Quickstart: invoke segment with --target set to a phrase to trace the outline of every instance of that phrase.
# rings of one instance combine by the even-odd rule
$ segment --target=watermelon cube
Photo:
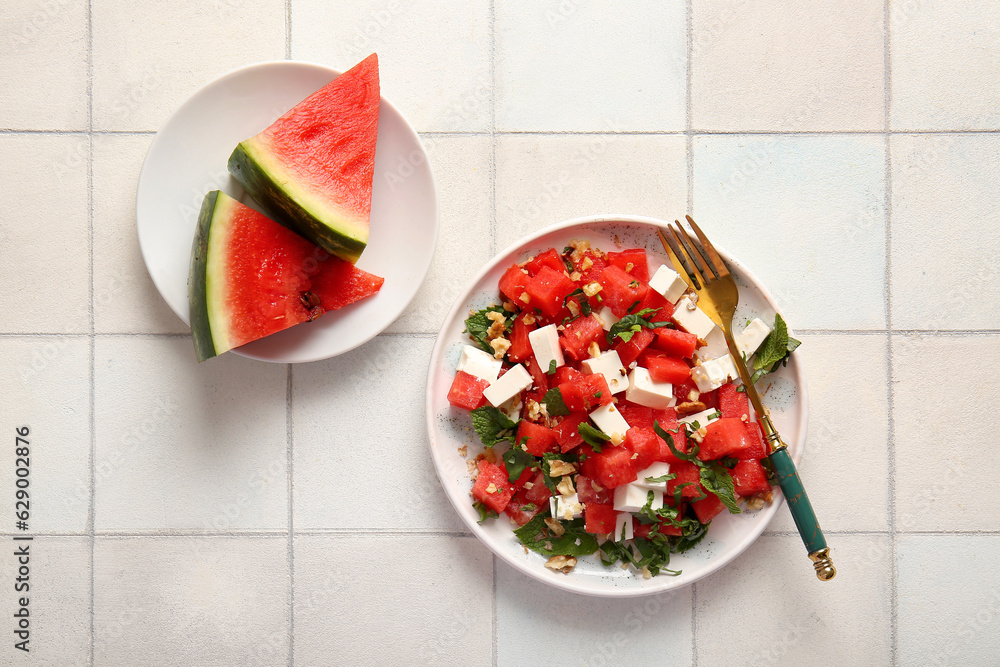
[[[698,341],[697,336],[680,330],[664,327],[655,329],[657,339],[653,344],[654,347],[665,352],[669,355],[688,359],[692,357],[697,347]]]
[[[737,418],[720,418],[708,424],[705,428],[705,432],[698,455],[699,459],[705,461],[718,459],[727,456],[742,458],[746,451],[753,447],[755,443],[750,439],[745,423]]]
[[[627,367],[638,358],[641,353],[650,345],[655,338],[655,336],[650,329],[643,327],[637,332],[634,332],[629,341],[625,341],[618,337],[615,340],[613,348],[618,354],[623,365]]]
[[[557,451],[559,448],[556,441],[556,433],[551,428],[524,419],[520,421],[516,437],[516,441],[519,446],[523,444],[527,452],[538,457],[549,451]]]
[[[672,385],[682,384],[688,381],[690,377],[690,368],[683,359],[674,357],[647,357],[648,370],[651,378],[654,382],[660,382],[674,384]]]
[[[572,360],[579,361],[590,358],[589,349],[592,343],[597,343],[599,348],[605,338],[605,333],[600,321],[593,315],[580,317],[566,325],[560,337],[560,343],[566,353]]]
[[[628,249],[619,252],[608,252],[606,256],[606,260],[608,264],[618,267],[636,279],[644,283],[649,283],[649,272],[647,255],[645,249],[638,248]]]
[[[617,513],[612,504],[584,503],[585,532],[596,534],[606,534],[614,532]]]
[[[725,506],[719,498],[715,494],[706,491],[706,498],[691,503],[697,517],[702,524],[707,524],[725,509]]]
[[[515,486],[508,481],[506,471],[502,465],[498,466],[490,463],[485,460],[480,460],[478,464],[479,473],[474,484],[472,491],[473,497],[495,512],[499,513],[503,511],[515,493]]]
[[[758,493],[766,493],[771,490],[766,471],[758,460],[740,460],[733,469],[732,476],[736,493],[743,497],[748,497]]]
[[[564,310],[563,305],[565,298],[577,287],[563,271],[558,271],[547,265],[543,265],[536,275],[528,278],[526,286],[526,290],[531,300],[532,307],[538,308],[542,314],[549,318],[555,318]]]
[[[447,397],[449,402],[453,406],[470,411],[484,404],[483,391],[489,386],[489,382],[483,379],[462,371],[457,371]]]
[[[617,317],[623,317],[630,312],[636,312],[648,288],[646,283],[638,280],[618,266],[608,265],[601,274],[599,281],[603,287],[601,294],[605,303]]]

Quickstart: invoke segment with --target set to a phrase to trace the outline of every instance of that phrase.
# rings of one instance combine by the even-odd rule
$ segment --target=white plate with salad
[[[504,561],[534,579],[567,591],[605,597],[646,595],[684,587],[730,563],[760,535],[781,505],[781,490],[769,483],[757,423],[725,360],[726,349],[676,275],[655,234],[666,222],[640,216],[604,215],[564,221],[522,239],[495,257],[464,290],[445,320],[432,354],[427,382],[426,415],[432,457],[445,492],[467,527]],[[807,398],[803,373],[792,351],[796,344],[765,287],[737,260],[722,252],[740,287],[741,300],[735,321],[746,326],[745,345],[751,366],[762,365],[757,387],[794,459],[800,458],[806,434]]]

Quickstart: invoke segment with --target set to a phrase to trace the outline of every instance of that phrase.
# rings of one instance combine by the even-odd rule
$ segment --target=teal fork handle
[[[787,502],[798,531],[814,564],[818,578],[825,581],[834,578],[836,571],[829,556],[829,550],[823,533],[794,464],[786,449],[782,447],[772,452],[768,458],[771,462],[778,477],[779,485]]]

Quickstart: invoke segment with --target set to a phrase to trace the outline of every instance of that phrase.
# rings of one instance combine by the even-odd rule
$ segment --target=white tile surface
[[[370,535],[301,535],[295,538],[295,664],[311,665],[336,664],[492,665],[492,556],[474,537]]]
[[[818,581],[798,535],[761,538],[729,567],[697,583],[697,641],[698,665],[729,664],[735,644],[719,638],[737,636],[741,665],[827,665],[890,664],[891,627],[889,549],[888,535],[847,535],[827,536],[838,574],[831,582]]]
[[[138,175],[152,136],[146,135],[99,135],[94,138],[93,152],[94,208],[94,318],[96,331],[103,333],[186,333],[191,330],[163,301],[149,276],[140,252],[136,228],[135,200]]]
[[[897,525],[905,531],[950,530],[1000,530],[1000,516],[975,493],[970,493],[969,481],[982,474],[984,461],[992,460],[996,447],[996,434],[1000,429],[1000,415],[992,408],[991,396],[996,386],[988,370],[1000,364],[1000,337],[995,335],[981,336],[954,335],[945,337],[893,336],[895,394],[893,416],[895,435],[895,479]],[[929,398],[928,388],[940,386],[943,390],[940,402]],[[964,359],[976,361],[962,364]]]
[[[13,514],[16,471],[15,448],[23,444],[15,442],[15,429],[27,427],[29,482],[29,532],[82,532],[86,530],[90,500],[90,342],[82,337],[35,336],[0,338],[0,374],[4,376],[7,400],[0,401],[0,417],[9,435],[8,463],[0,467],[0,488],[10,490],[2,506]]]
[[[898,543],[899,654],[899,664],[954,665],[995,665],[997,654],[997,625],[1000,620],[1000,590],[995,573],[996,560],[995,555],[1000,544],[1000,537],[993,535],[948,535],[920,536],[900,536]]]
[[[804,368],[809,394],[809,423],[804,455],[798,470],[824,530],[884,530],[888,529],[887,378],[886,335],[799,335],[803,343],[794,353]],[[790,512],[783,506],[768,527],[769,531],[796,531]],[[845,489],[862,494],[865,502],[844,502]]]
[[[388,328],[388,332],[437,332],[459,293],[472,278],[491,258],[491,217],[492,151],[489,136],[432,136],[424,139],[435,176],[440,212],[440,225],[433,263],[423,285],[406,311]]]
[[[292,4],[292,55],[295,59],[322,62],[341,71],[347,69],[374,51],[379,54],[381,93],[397,106],[418,131],[481,131],[489,128],[492,99],[490,67],[490,23],[488,2],[453,3],[446,0],[346,0],[332,4],[323,0],[295,0]]]
[[[42,665],[56,667],[81,667],[90,664],[90,580],[91,546],[89,537],[67,536],[45,536],[29,541],[15,541],[4,537],[6,555],[0,561],[0,575],[8,584],[10,592],[5,592],[7,639],[3,648],[6,665]],[[28,654],[14,648],[14,643],[25,639],[14,635],[16,621],[11,617],[20,610],[20,597],[26,597],[28,602]],[[27,547],[27,582],[19,571],[22,557],[13,555]],[[15,591],[13,586],[26,584],[28,589]]]
[[[686,210],[687,192],[684,138],[679,136],[627,136],[593,135],[559,136],[509,135],[499,138],[497,150],[496,248],[501,250],[527,234],[565,219],[602,213],[626,213],[664,218]]]
[[[231,530],[287,530],[286,367],[227,354],[199,364],[195,361],[193,343],[189,337],[144,337],[100,338],[96,343],[95,359],[96,495],[95,522],[98,531],[145,531],[177,529],[211,532]]]
[[[285,54],[285,2],[281,0],[220,0],[208,3],[197,0],[179,0],[166,5],[150,0],[122,3],[111,0],[95,0],[92,5],[93,47],[93,126],[100,130],[156,130],[183,101],[204,84],[232,69],[255,62],[282,59]]]
[[[884,126],[883,5],[863,0],[848,0],[819,7],[790,0],[711,0],[692,4],[692,125],[698,129],[735,131],[758,130],[793,131],[812,130],[881,130]]]
[[[694,219],[723,247],[741,260],[768,286],[792,329],[825,328],[884,328],[885,220],[884,139],[880,136],[768,136],[697,136],[694,145]]]
[[[461,530],[462,525],[443,493],[431,462],[423,414],[427,364],[433,339],[381,335],[361,348],[328,361],[298,366],[293,371],[294,521],[297,530],[352,529]]]
[[[4,31],[0,53],[0,99],[18,101],[0,105],[0,129],[21,129],[86,130],[88,121],[87,74],[87,2],[83,0],[61,0],[50,2],[22,2],[5,4],[3,14]]]
[[[214,666],[224,664],[257,665],[285,664],[288,656],[289,619],[288,537],[217,537],[177,536],[173,537],[97,537],[94,549],[94,664],[163,665],[165,660],[175,664]]]
[[[0,309],[5,315],[0,322],[0,331],[23,333],[81,333],[90,331],[90,277],[87,182],[88,138],[80,135],[57,135],[18,134],[0,136],[0,247]]]
[[[1000,138],[992,134],[953,135],[953,134],[894,135],[891,146],[893,167],[892,276],[892,314],[894,327],[905,329],[1000,329],[1000,266],[995,253],[1000,246],[1000,202],[995,195],[995,186],[1000,176],[996,156],[1000,150]]]
[[[986,0],[974,0],[960,3],[918,1],[889,3],[891,11],[892,88],[891,121],[894,130],[927,129],[997,129],[1000,125],[1000,90],[996,81],[997,55],[1000,50],[1000,4]]]
[[[532,0],[497,0],[496,5],[496,51],[497,127],[502,130],[537,131],[680,131],[686,127],[686,34],[685,3],[674,0],[641,0],[625,3],[602,0],[587,2],[539,2]]]
[[[505,666],[534,664],[595,665],[649,664],[650,656],[656,656],[655,664],[667,666],[692,664],[691,588],[674,592],[631,600],[619,600],[585,597],[546,587],[497,560],[497,664]]]

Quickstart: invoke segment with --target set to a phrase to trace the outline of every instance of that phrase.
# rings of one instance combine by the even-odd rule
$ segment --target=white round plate
[[[469,311],[499,302],[498,281],[508,266],[552,247],[560,250],[574,239],[587,239],[596,247],[608,251],[630,247],[645,247],[652,267],[670,263],[658,241],[655,230],[666,225],[664,221],[636,216],[608,215],[569,220],[547,228],[518,242],[495,257],[463,292],[445,320],[432,354],[427,382],[426,415],[432,458],[445,492],[468,528],[500,558],[530,577],[564,590],[603,597],[622,597],[646,595],[683,587],[721,568],[738,556],[760,535],[782,504],[780,491],[775,488],[775,502],[759,511],[733,515],[725,512],[714,520],[704,540],[690,552],[672,556],[669,568],[683,570],[679,576],[659,575],[647,580],[635,571],[603,566],[596,556],[583,557],[568,576],[543,567],[546,558],[532,551],[527,554],[512,532],[512,525],[505,516],[479,524],[469,493],[472,485],[467,463],[484,449],[475,434],[467,411],[451,407],[446,399],[462,346],[469,340],[462,330]],[[801,455],[806,433],[807,397],[803,374],[794,354],[786,366],[760,384],[765,403],[796,462]],[[776,307],[767,289],[739,262],[720,249],[739,285],[741,299],[736,319],[743,322],[756,316],[773,323]],[[468,445],[467,459],[459,454],[459,448]]]
[[[204,194],[216,188],[256,208],[227,170],[227,160],[238,143],[258,133],[300,101],[340,74],[335,70],[316,64],[292,61],[279,61],[250,65],[225,74],[197,91],[172,114],[151,143],[139,177],[136,210],[140,249],[153,282],[168,305],[184,322],[189,322],[187,283],[192,242]],[[357,265],[386,279],[378,294],[345,308],[238,348],[236,354],[273,362],[307,362],[339,355],[369,341],[398,317],[414,297],[429,268],[435,246],[438,227],[437,195],[430,167],[419,137],[399,111],[383,97],[381,101],[373,186],[369,244]]]

